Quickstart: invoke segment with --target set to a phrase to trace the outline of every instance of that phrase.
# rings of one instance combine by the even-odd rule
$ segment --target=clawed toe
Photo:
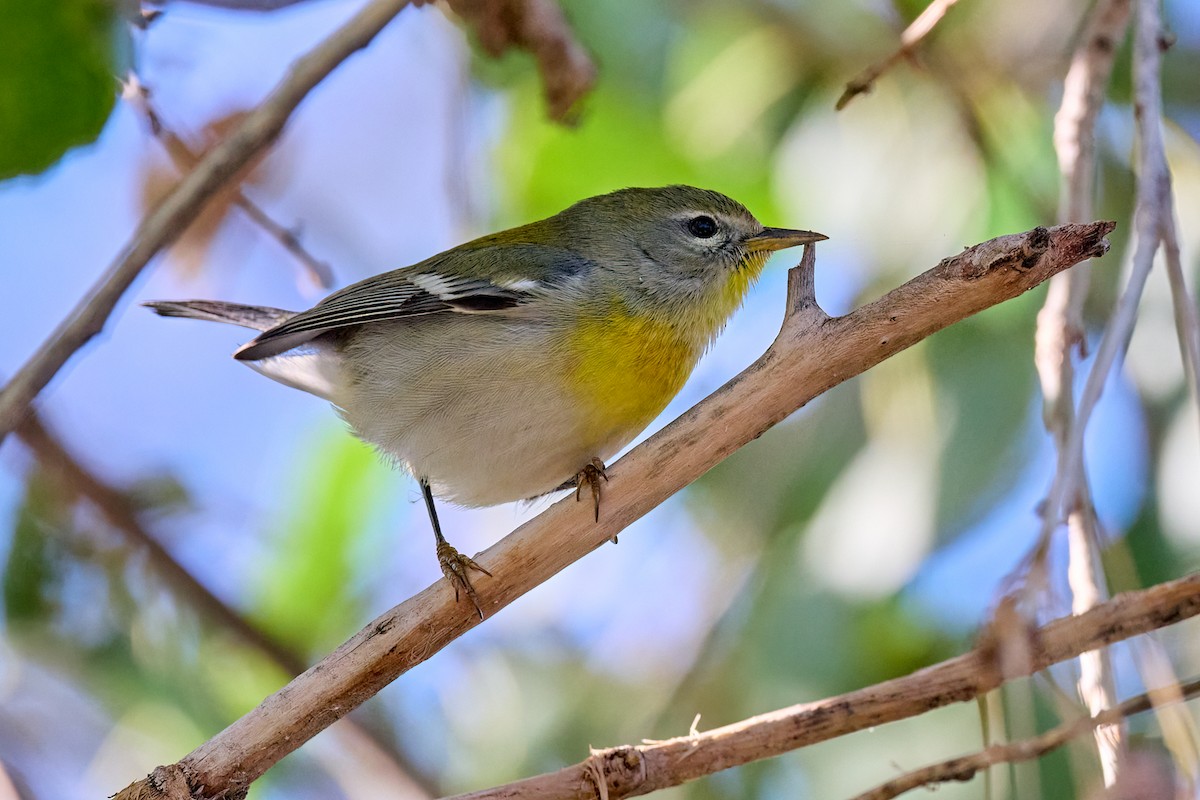
[[[443,574],[454,588],[456,603],[460,598],[460,591],[468,596],[482,621],[484,617],[475,589],[468,578],[471,569],[492,577],[492,573],[471,558],[462,554],[448,543],[443,540],[437,544],[437,554],[439,565]]]
[[[594,518],[598,523],[601,492],[601,478],[604,482],[608,481],[605,464],[598,458],[593,458],[575,477],[576,496],[577,501],[581,500],[582,491],[585,484],[590,485],[594,506]]]

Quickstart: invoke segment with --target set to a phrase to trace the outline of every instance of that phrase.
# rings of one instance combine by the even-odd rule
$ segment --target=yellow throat
[[[761,272],[770,253],[752,253],[707,297],[699,299],[680,312],[634,310],[623,298],[615,298],[602,312],[583,318],[567,344],[575,362],[570,381],[586,419],[583,437],[599,443],[622,438],[622,445],[649,424],[681,389],[701,356],[743,300],[747,291]]]

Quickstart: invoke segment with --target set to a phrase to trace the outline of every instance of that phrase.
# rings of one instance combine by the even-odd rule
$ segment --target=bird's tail
[[[194,300],[192,301],[153,301],[142,304],[162,316],[190,318],[232,324],[260,331],[265,331],[276,326],[298,313],[270,307],[246,305],[217,301]]]
[[[274,353],[267,357],[242,361],[253,369],[281,383],[310,393],[336,403],[335,394],[336,388],[341,382],[341,361],[329,348],[311,347]],[[216,301],[157,301],[143,303],[161,316],[190,318],[232,324],[260,331],[266,331],[294,316],[297,312],[267,307],[246,305]]]

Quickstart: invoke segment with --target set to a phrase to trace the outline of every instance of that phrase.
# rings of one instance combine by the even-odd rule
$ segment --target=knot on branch
[[[646,779],[646,760],[644,755],[638,748],[630,746],[623,746],[602,750],[593,750],[588,759],[583,762],[583,780],[595,787],[598,800],[610,800],[611,796],[619,797],[624,796],[643,784]]]
[[[113,800],[203,800],[204,796],[199,789],[194,789],[185,769],[180,763],[156,767],[147,777],[130,785],[113,796]],[[242,800],[246,795],[245,789],[222,795],[222,800]]]

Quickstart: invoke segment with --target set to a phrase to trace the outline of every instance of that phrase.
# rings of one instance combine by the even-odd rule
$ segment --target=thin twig
[[[1182,792],[1180,796],[1197,797],[1196,789],[1200,782],[1200,760],[1196,757],[1200,749],[1200,733],[1191,714],[1177,704],[1184,694],[1182,685],[1165,650],[1152,635],[1131,643],[1143,685],[1160,687],[1150,693],[1154,713],[1165,746],[1170,754],[1179,778],[1187,783],[1187,791]]]
[[[295,63],[263,103],[248,114],[234,132],[205,154],[194,170],[188,173],[142,221],[134,235],[103,276],[0,392],[0,443],[18,425],[35,398],[71,356],[101,330],[120,299],[151,259],[178,237],[211,197],[279,136],[292,112],[310,91],[352,53],[366,46],[411,0],[373,0],[334,33]]]
[[[852,800],[889,800],[911,790],[923,787],[932,790],[941,783],[970,781],[979,771],[998,764],[1031,760],[1045,755],[1073,740],[1104,727],[1115,728],[1128,717],[1150,710],[1155,703],[1156,692],[1148,692],[1131,698],[1091,716],[1087,716],[1065,723],[1031,739],[992,746],[971,755],[959,757],[912,771],[857,796]],[[1193,680],[1185,684],[1175,686],[1179,693],[1170,700],[1177,703],[1200,693],[1200,680]]]
[[[475,578],[481,608],[490,615],[604,543],[707,470],[823,392],[960,319],[1027,291],[1068,266],[1105,252],[1113,222],[1095,222],[1004,236],[966,249],[872,303],[842,317],[829,318],[812,298],[813,249],[807,247],[801,267],[789,274],[786,318],[777,339],[760,359],[711,396],[622,458],[611,469],[604,514],[595,522],[590,509],[568,497],[476,557],[495,576]],[[416,664],[421,663],[480,621],[469,604],[455,602],[451,586],[440,580],[369,624],[340,648],[177,764],[197,792],[238,794],[277,761]],[[146,784],[139,781],[117,795],[122,800],[140,795]]]
[[[1064,223],[1092,218],[1096,164],[1096,121],[1104,103],[1117,47],[1128,26],[1130,0],[1102,0],[1090,11],[1064,83],[1063,99],[1055,118],[1054,143],[1062,178],[1057,221]],[[1037,322],[1035,360],[1043,395],[1043,420],[1056,445],[1058,471],[1066,468],[1066,445],[1075,422],[1073,388],[1075,375],[1073,353],[1084,348],[1083,306],[1091,277],[1087,270],[1074,270],[1053,277]],[[1071,588],[1073,613],[1082,613],[1108,597],[1100,558],[1094,507],[1083,479],[1067,513],[1068,533],[1068,584]],[[1116,696],[1109,655],[1101,650],[1081,654],[1077,688],[1090,713],[1096,714],[1113,705]],[[1116,783],[1123,733],[1119,726],[1099,726],[1095,733],[1105,787]],[[1034,569],[1045,569],[1039,561]]]
[[[1200,320],[1197,315],[1196,301],[1187,287],[1181,260],[1181,254],[1174,211],[1172,207],[1167,218],[1163,220],[1162,240],[1168,277],[1170,285],[1177,332],[1184,357],[1185,378],[1190,386],[1193,403],[1200,409]]]
[[[1132,268],[1127,283],[1105,330],[1076,408],[1074,424],[1062,449],[1062,461],[1053,479],[1045,508],[1038,548],[1038,557],[1046,552],[1053,531],[1069,513],[1085,483],[1083,473],[1083,440],[1088,422],[1113,367],[1127,349],[1137,317],[1138,307],[1160,240],[1160,221],[1170,195],[1170,181],[1159,128],[1160,120],[1158,28],[1151,29],[1145,25],[1145,10],[1154,0],[1140,2],[1134,59],[1135,75],[1135,110],[1142,136],[1137,165],[1137,197],[1134,222],[1135,245]]]
[[[1196,300],[1187,287],[1181,260],[1175,204],[1163,138],[1161,87],[1161,50],[1164,46],[1158,7],[1143,3],[1139,8],[1140,24],[1146,27],[1144,34],[1139,36],[1140,47],[1137,62],[1140,70],[1146,73],[1145,80],[1137,80],[1137,106],[1140,135],[1144,148],[1152,151],[1146,157],[1154,159],[1154,167],[1161,175],[1159,187],[1162,194],[1158,223],[1172,299],[1176,327],[1184,364],[1185,379],[1189,384],[1193,402],[1200,411],[1200,321],[1197,316]],[[1153,45],[1149,39],[1153,33]]]
[[[73,456],[56,436],[47,429],[36,413],[30,413],[15,432],[49,473],[57,475],[67,489],[85,499],[123,537],[130,548],[145,555],[146,562],[167,589],[184,600],[215,625],[231,632],[291,676],[298,675],[308,667],[304,659],[284,644],[254,624],[214,594],[175,558],[142,523],[137,512],[123,492],[105,482]],[[373,730],[359,726],[354,719],[346,719],[342,738],[354,742],[351,751],[370,755],[373,763],[388,769],[394,781],[412,787],[412,796],[434,797],[437,793],[436,787],[400,753]]]
[[[274,239],[298,261],[311,281],[320,288],[327,289],[333,287],[334,277],[329,265],[313,256],[301,243],[294,229],[286,227],[275,221],[257,204],[246,196],[240,187],[232,187],[232,202],[266,233]],[[172,131],[164,122],[161,114],[151,101],[149,88],[138,79],[136,75],[132,74],[125,81],[122,95],[127,102],[145,116],[151,134],[158,140],[176,168],[184,174],[195,168],[200,158],[181,137]]]
[[[1109,592],[1103,566],[1095,512],[1088,496],[1068,515],[1067,526],[1068,550],[1068,582],[1072,595],[1072,613],[1082,613],[1107,599]],[[1116,685],[1110,655],[1106,650],[1095,650],[1080,654],[1079,671],[1076,686],[1080,697],[1093,715],[1113,706],[1116,700]],[[1104,785],[1109,788],[1116,784],[1126,733],[1119,724],[1098,726],[1094,732]]]
[[[661,742],[602,750],[585,761],[556,771],[478,792],[454,796],[453,800],[509,800],[523,796],[543,800],[594,800],[597,790],[583,778],[591,763],[601,759],[609,793],[622,797],[641,795],[709,774],[850,733],[921,714],[943,706],[973,700],[1009,680],[1043,670],[1050,665],[1075,657],[1081,653],[1200,614],[1200,573],[1141,591],[1121,594],[1082,615],[1067,617],[1026,633],[1034,648],[1034,658],[1027,671],[1007,675],[999,665],[997,642],[990,639],[971,652],[898,678],[842,695],[778,710],[708,731]]]
[[[871,65],[849,82],[836,103],[836,109],[841,110],[857,95],[867,93],[872,89],[874,82],[896,63],[902,59],[912,56],[916,48],[941,20],[950,8],[956,4],[959,0],[932,0],[925,10],[903,31],[900,38],[901,44],[899,48],[884,60]]]

